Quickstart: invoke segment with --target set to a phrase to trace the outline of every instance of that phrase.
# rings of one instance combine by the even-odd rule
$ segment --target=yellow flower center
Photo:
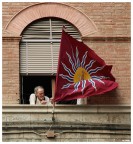
[[[81,67],[79,67],[76,71],[74,77],[74,83],[76,83],[82,80],[86,80],[91,79],[91,77],[85,69]]]

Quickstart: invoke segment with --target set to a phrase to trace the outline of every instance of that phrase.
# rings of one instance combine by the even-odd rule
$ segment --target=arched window
[[[67,29],[67,32],[72,36],[77,39],[80,40],[80,35],[76,28],[73,25],[62,19],[56,18],[43,18],[32,23],[26,27],[23,31],[21,35],[22,39],[20,43],[20,66],[21,86],[21,97],[22,101],[20,102],[28,104],[29,100],[29,96],[32,92],[33,94],[34,87],[38,85],[42,85],[45,89],[46,93],[51,98],[54,93],[54,87],[55,79],[57,68],[58,60],[58,56],[60,45],[61,35],[62,31],[62,27],[64,24]]]

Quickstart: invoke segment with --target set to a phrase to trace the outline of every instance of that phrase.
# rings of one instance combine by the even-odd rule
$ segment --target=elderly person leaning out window
[[[37,86],[36,88],[35,86],[34,92],[35,93],[31,94],[29,99],[30,105],[51,105],[50,99],[46,96],[45,95],[45,91],[43,87],[41,86]]]

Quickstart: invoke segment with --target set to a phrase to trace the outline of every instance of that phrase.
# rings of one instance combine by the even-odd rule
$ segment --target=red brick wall
[[[90,2],[86,3],[65,3],[81,11],[89,17],[96,25],[98,29],[98,33],[92,34],[95,36],[103,36],[101,37],[108,36],[130,36],[131,14],[131,4],[127,2],[121,3],[110,2],[106,3],[103,2],[99,3],[95,3]],[[28,3],[22,2],[3,2],[2,5],[2,11],[3,29],[15,14],[16,14],[23,9],[31,5],[35,4],[37,3],[33,3],[27,2]]]
[[[19,95],[20,91],[19,93],[19,42],[20,38],[16,39],[18,38],[12,39],[14,38],[3,38],[3,42],[2,57],[2,73],[2,87],[3,93],[2,97],[3,103],[18,103]]]
[[[119,88],[116,90],[101,96],[91,97],[88,102],[91,104],[125,104],[130,103],[130,95],[131,97],[130,91],[131,87],[130,82],[130,49],[131,49],[130,45],[131,19],[131,3],[117,3],[111,2],[107,3],[101,2],[103,3],[91,3],[66,3],[75,8],[80,10],[94,21],[98,29],[98,32],[88,36],[91,37],[91,40],[87,37],[83,39],[86,44],[91,48],[95,50],[98,55],[105,60],[107,64],[112,64],[113,66],[112,72],[116,79],[119,84]],[[14,38],[8,39],[5,38],[10,35],[7,34],[9,33],[5,33],[4,29],[7,24],[13,16],[23,9],[30,5],[36,3],[14,2],[2,2],[2,6],[3,35],[5,37],[3,40],[3,69],[3,103],[18,103],[17,100],[19,97],[19,43],[19,39],[12,40]],[[99,38],[97,39],[94,38]]]
[[[116,90],[105,94],[100,96],[100,99],[99,96],[91,97],[90,96],[89,103],[98,104],[111,104],[126,103],[130,103],[130,90],[131,86],[130,73],[130,66],[131,68],[130,62],[130,58],[131,48],[130,41],[126,40],[128,41],[122,40],[118,41],[116,37],[116,40],[113,40],[113,41],[109,39],[105,41],[93,41],[87,42],[89,41],[84,41],[87,45],[97,53],[100,57],[104,59],[107,64],[112,65],[113,65],[112,72],[112,73],[116,79],[117,83],[118,81],[119,86]]]
[[[2,5],[2,21],[3,29],[4,29],[13,16],[14,16],[20,11],[28,6],[33,5],[31,4],[35,4],[36,3],[32,3],[18,2],[3,2]]]
[[[96,33],[92,36],[103,36],[101,37],[108,36],[130,36],[131,30],[130,31],[131,21],[131,4],[129,3],[123,2],[125,3],[109,2],[103,3],[105,2],[97,3],[89,2],[87,3],[67,3],[70,5],[80,10],[90,18],[96,25],[98,29],[98,33]]]

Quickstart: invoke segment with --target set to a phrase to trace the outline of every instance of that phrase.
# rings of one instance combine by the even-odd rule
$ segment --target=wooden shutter
[[[62,30],[62,26],[65,25],[67,29],[69,34],[76,38],[80,40],[80,36],[76,29],[69,23],[65,21],[60,19],[51,18],[47,19],[42,19],[35,22],[31,24],[23,31],[22,35],[22,39],[20,45],[20,73],[25,75],[26,74],[30,74],[37,75],[35,74],[46,75],[56,74],[57,70],[58,59],[60,44],[61,34]]]

